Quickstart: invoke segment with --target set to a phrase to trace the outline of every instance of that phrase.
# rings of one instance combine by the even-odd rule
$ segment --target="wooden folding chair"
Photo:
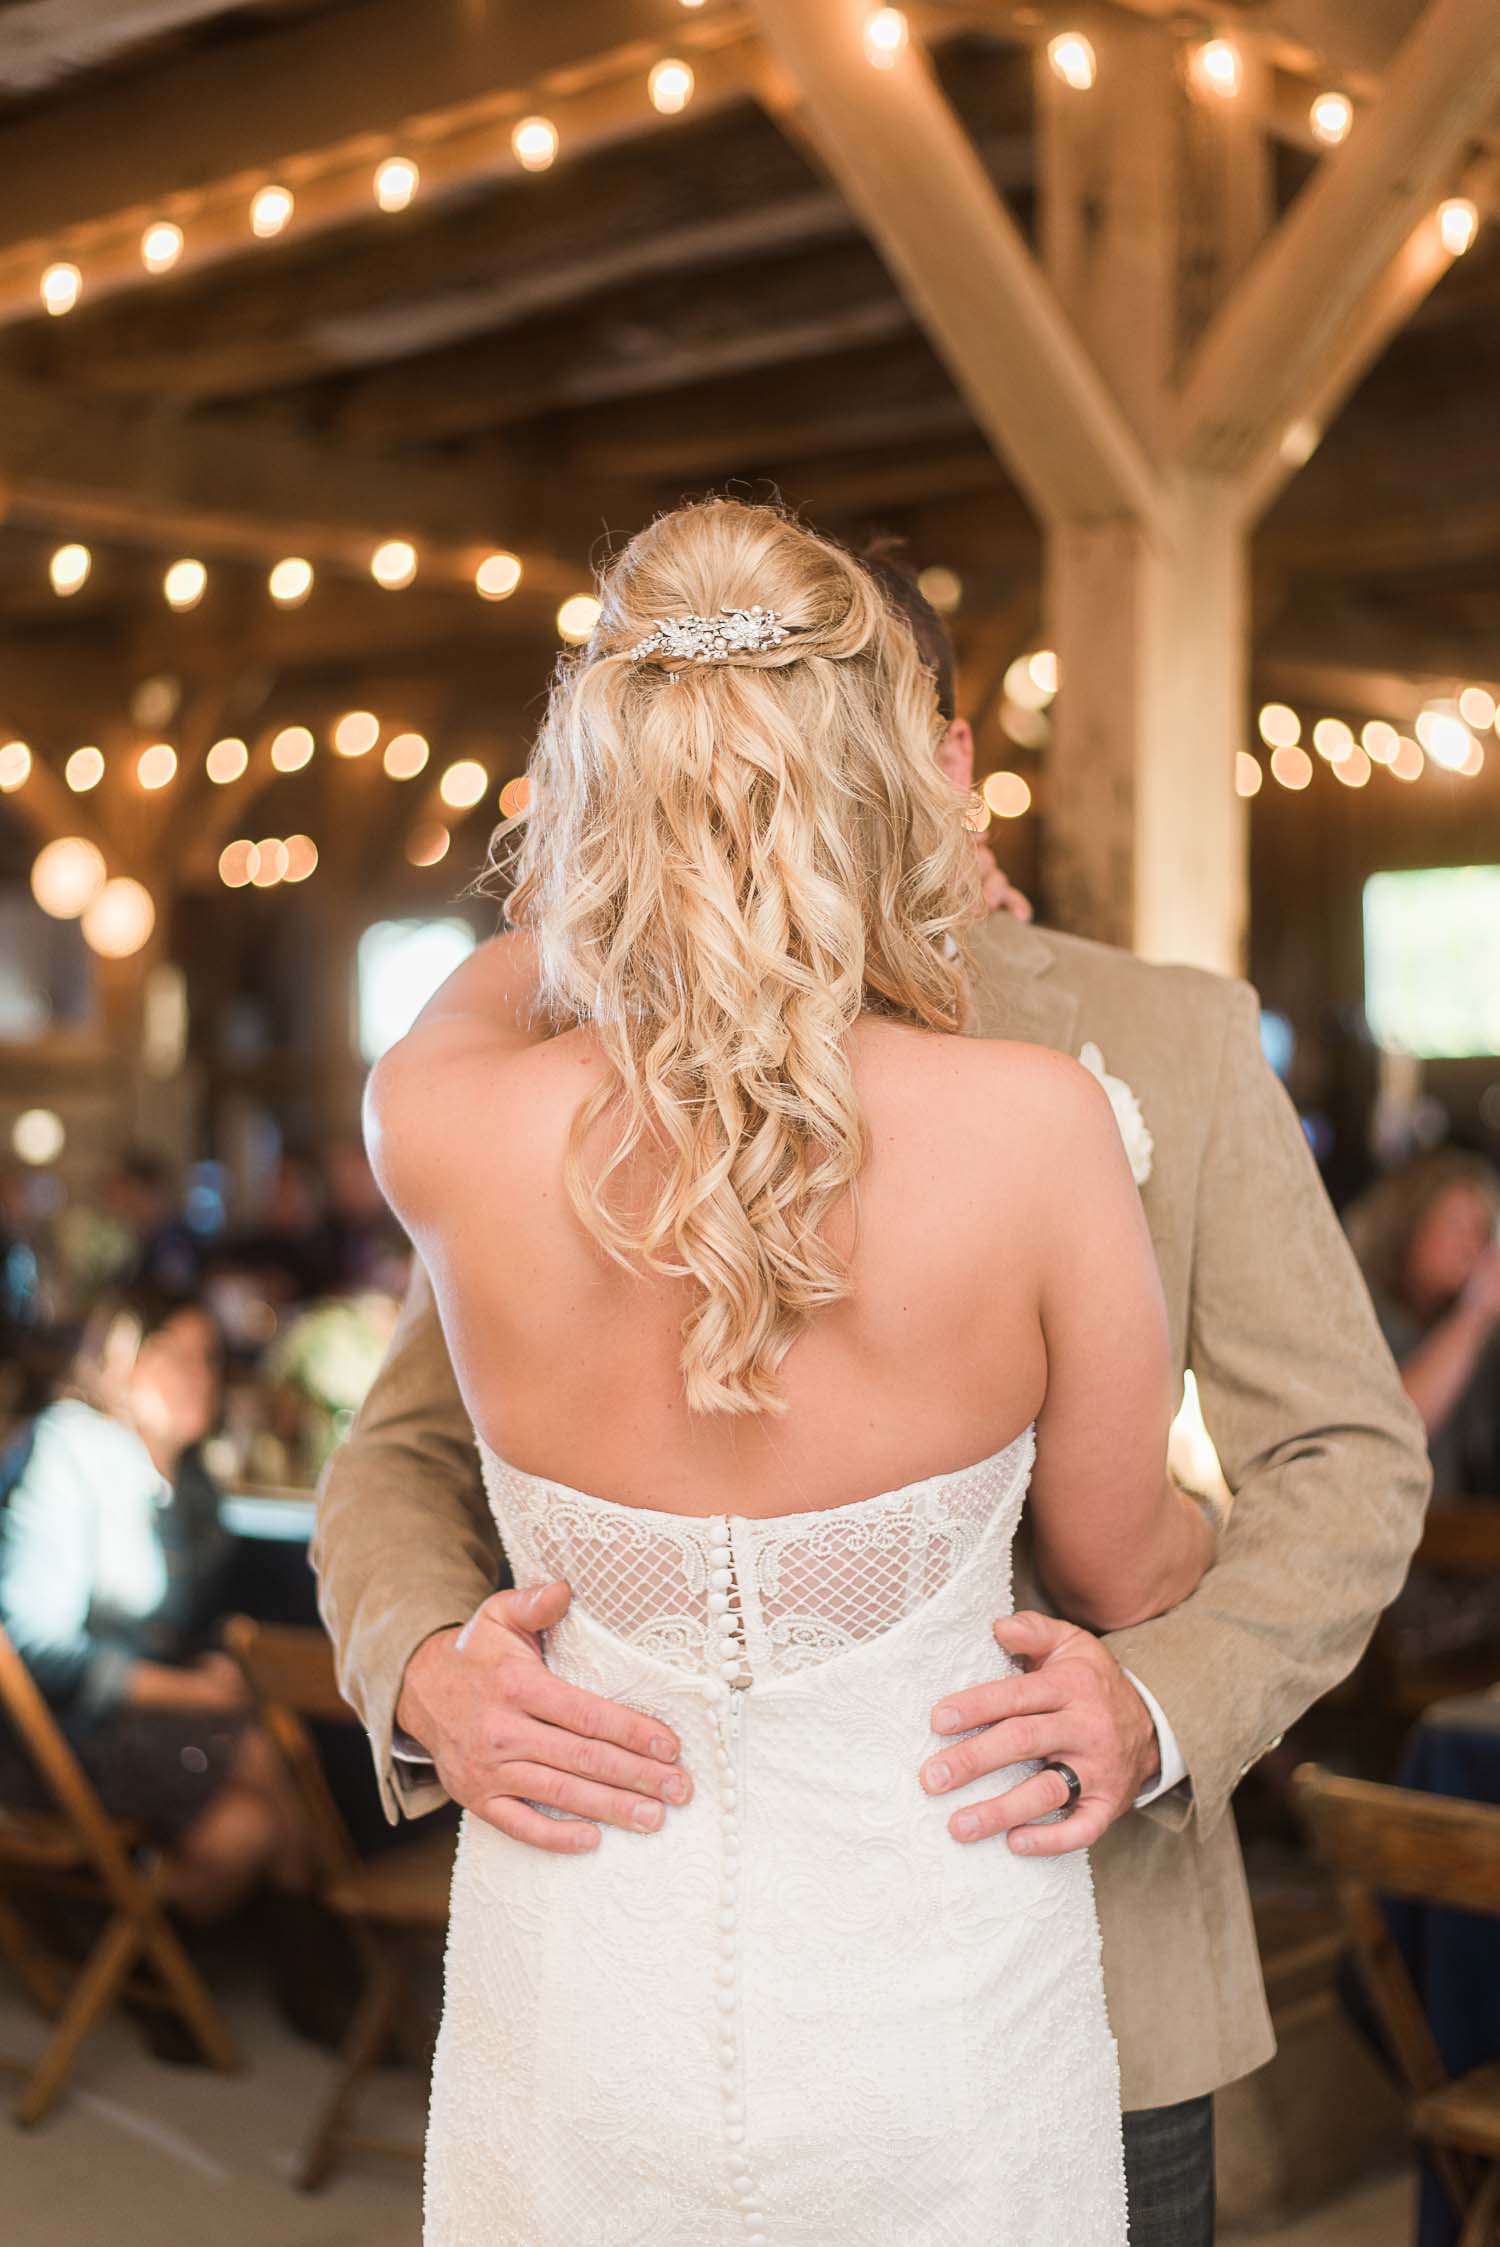
[[[1447,2074],[1416,1991],[1378,1900],[1382,1894],[1500,1917],[1500,1808],[1333,1776],[1306,1764],[1293,1775],[1293,1790],[1319,1858],[1337,1874],[1345,1917],[1363,1976],[1409,2096],[1409,2120],[1416,2137],[1425,2143],[1462,2228],[1458,2247],[1494,2247],[1500,2236],[1500,2061],[1454,2079]]]
[[[241,2060],[226,2026],[164,1911],[158,1887],[160,1860],[138,1828],[109,1816],[11,1640],[0,1627],[0,1707],[55,1805],[48,1811],[0,1810],[0,1954],[9,1960],[40,2009],[56,2021],[53,2033],[35,2067],[0,2059],[0,2068],[24,2077],[14,2111],[19,2123],[39,2122],[55,2102],[88,2036],[124,1993],[178,2014],[211,2064],[226,2071],[238,2070]],[[69,1991],[33,1940],[13,1898],[28,1888],[104,1901],[110,1912],[103,1932]]]
[[[263,1625],[247,1617],[234,1617],[224,1626],[224,1644],[240,1663],[257,1701],[262,1721],[275,1742],[297,1789],[313,1842],[321,1900],[349,1925],[365,1972],[365,1988],[339,2058],[338,2075],[308,2135],[295,2174],[300,2188],[310,2191],[325,2183],[344,2154],[363,2151],[420,2160],[421,2146],[363,2137],[351,2125],[357,2093],[388,2040],[408,1985],[405,1939],[412,1930],[442,1931],[447,1925],[454,1847],[452,1831],[436,1831],[370,1860],[361,1860],[328,1786],[306,1719],[358,1721],[338,1692],[331,1647],[319,1630]]]

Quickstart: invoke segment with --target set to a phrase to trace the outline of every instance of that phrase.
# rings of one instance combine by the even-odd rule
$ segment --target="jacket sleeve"
[[[345,1443],[333,1454],[320,1485],[311,1549],[321,1615],[334,1646],[341,1690],[367,1728],[387,1819],[421,1814],[448,1799],[430,1767],[393,1765],[391,1738],[406,1663],[417,1646],[436,1630],[464,1622],[497,1587],[502,1563],[498,1537],[484,1494],[472,1427],[458,1391],[427,1275],[415,1259],[410,1287],[385,1360]]]
[[[1184,1753],[1191,1785],[1156,1800],[1142,1814],[1179,1825],[1195,1817],[1205,1832],[1217,1823],[1243,1775],[1309,1707],[1352,1669],[1405,1578],[1421,1529],[1432,1480],[1421,1422],[1404,1393],[1354,1259],[1324,1189],[1294,1107],[1260,1051],[1258,994],[1239,982],[1229,987],[1229,1012],[1201,1169],[1193,1245],[1188,1357],[1233,1500],[1216,1563],[1186,1602],[1162,1617],[1113,1635],[1107,1643],[1161,1703]]]

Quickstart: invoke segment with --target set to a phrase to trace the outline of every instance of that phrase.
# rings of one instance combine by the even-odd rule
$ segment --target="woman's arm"
[[[94,1598],[96,1481],[108,1479],[110,1458],[90,1462],[77,1438],[78,1430],[64,1424],[53,1410],[38,1419],[31,1452],[0,1519],[0,1619],[44,1696],[56,1708],[76,1705],[96,1713],[116,1704],[123,1696],[134,1658],[125,1644],[91,1631],[88,1623]]]
[[[1430,1438],[1440,1434],[1471,1380],[1500,1318],[1500,1249],[1491,1248],[1482,1256],[1460,1298],[1400,1365],[1401,1383],[1418,1411]]]
[[[1123,1629],[1177,1605],[1195,1587],[1212,1560],[1214,1535],[1201,1507],[1175,1489],[1166,1472],[1167,1439],[1175,1404],[1165,1302],[1147,1222],[1108,1097],[1084,1068],[1061,1057],[1050,1057],[1046,1105],[1051,1155],[1038,1201],[1041,1313],[1048,1367],[1031,1500],[1038,1569],[1062,1613],[1096,1631]]]

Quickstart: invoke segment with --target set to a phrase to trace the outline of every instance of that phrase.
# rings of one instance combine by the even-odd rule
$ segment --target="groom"
[[[978,1688],[957,1676],[933,1714],[934,1748],[915,1780],[934,1795],[1032,1757],[1065,1763],[1082,1783],[1071,1817],[1038,1824],[1070,1791],[1049,1772],[982,1806],[982,1846],[1043,1852],[1092,1847],[1110,2015],[1121,2056],[1131,2247],[1207,2247],[1213,2236],[1212,2091],[1263,2064],[1274,2048],[1229,1797],[1252,1763],[1353,1665],[1404,1577],[1430,1488],[1425,1445],[1287,1097],[1262,1058],[1250,986],[1029,927],[990,861],[988,920],[975,932],[977,1033],[1102,1055],[1160,1261],[1178,1378],[1189,1364],[1234,1500],[1213,1570],[1171,1614],[1101,1640],[1052,1617],[1018,1553],[1018,1613],[995,1630],[1026,1671]],[[321,1489],[313,1555],[345,1693],[367,1723],[388,1818],[417,1815],[452,1797],[505,1830],[517,1799],[537,1800],[539,1762],[562,1809],[582,1778],[618,1789],[621,1811],[671,1795],[651,1748],[663,1727],[565,1684],[545,1668],[538,1635],[566,1610],[567,1587],[494,1592],[502,1560],[429,1286],[419,1265],[383,1369]],[[958,785],[972,786],[972,736],[953,714],[951,654],[941,622],[903,575],[878,562],[874,571],[911,622],[951,723],[939,757]],[[943,1731],[972,1732],[945,1749]]]

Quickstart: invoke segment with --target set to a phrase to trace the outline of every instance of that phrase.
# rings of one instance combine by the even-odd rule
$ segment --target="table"
[[[1419,1904],[1391,1901],[1385,1907],[1446,2067],[1455,2075],[1500,2058],[1500,1919]],[[1397,1775],[1401,1787],[1500,1806],[1500,1693],[1499,1689],[1439,1702],[1428,1709],[1409,1737]],[[1424,2163],[1416,2247],[1454,2247],[1459,2231],[1447,2200],[1429,2166]]]

